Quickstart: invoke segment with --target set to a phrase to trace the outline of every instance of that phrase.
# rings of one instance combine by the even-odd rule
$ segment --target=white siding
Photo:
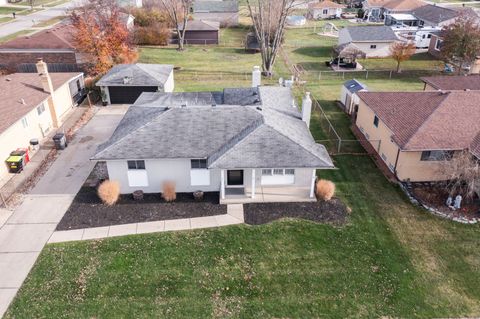
[[[393,43],[393,41],[391,42],[353,42],[360,50],[366,53],[367,58],[372,57],[386,57],[390,56],[389,46]],[[376,46],[376,48],[371,48],[372,44]]]

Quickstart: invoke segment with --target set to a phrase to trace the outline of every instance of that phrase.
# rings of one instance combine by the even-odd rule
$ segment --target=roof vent
[[[471,90],[467,88],[468,89],[464,89],[464,91],[469,92]]]
[[[24,105],[26,105],[26,103],[24,99],[22,97],[22,100],[21,98],[19,102]]]
[[[123,84],[129,84],[131,81],[131,77],[127,76],[126,75],[123,79]]]
[[[257,110],[262,111],[262,108],[260,107],[256,107]]]
[[[212,108],[215,108],[217,106],[216,103],[213,103],[212,106]]]
[[[12,81],[10,80],[12,79],[7,77],[5,80],[8,82]]]

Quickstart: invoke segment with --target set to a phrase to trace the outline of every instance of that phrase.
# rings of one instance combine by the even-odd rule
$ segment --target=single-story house
[[[461,12],[456,10],[435,5],[428,4],[426,5],[415,9],[412,13],[419,21],[418,25],[422,27],[443,27],[448,25],[454,23],[457,18],[461,15]]]
[[[478,104],[480,97],[480,91],[426,91],[422,92],[357,92],[360,100],[356,121],[356,125],[378,154],[385,164],[396,176],[401,181],[423,182],[428,181],[442,181],[448,179],[441,163],[457,153],[464,150],[476,151],[476,147],[472,148],[476,138],[480,132],[480,108]]]
[[[426,2],[419,0],[365,0],[362,4],[363,9],[365,13],[363,19],[372,22],[380,22],[385,20],[388,15],[397,13],[404,14],[408,14],[413,12],[414,10],[427,4]]]
[[[355,79],[351,79],[353,80],[345,81],[341,89],[340,102],[343,104],[345,112],[348,114],[354,114],[355,110],[359,103],[359,98],[357,94],[359,92],[368,91],[367,86]]]
[[[185,33],[185,44],[219,44],[219,37],[220,23],[215,21],[199,20],[192,20],[187,22],[187,25]],[[184,29],[183,24],[179,26],[180,31]]]
[[[173,65],[151,64],[135,63],[137,64],[126,64],[116,65],[105,74],[96,84],[101,89],[102,95],[102,100],[108,104],[133,104],[143,92],[172,92],[174,89],[174,84]]]
[[[319,19],[336,18],[340,18],[343,10],[347,6],[328,0],[318,2],[310,3],[308,6],[308,16],[312,19]]]
[[[424,91],[452,91],[456,90],[460,91],[469,90],[476,90],[480,91],[480,75],[452,75],[450,76],[436,76],[424,77],[420,78],[424,83]]]
[[[85,95],[83,73],[49,73],[45,62],[39,61],[36,66],[39,73],[17,73],[0,76],[0,161],[5,161],[10,153],[18,148],[29,148],[31,139],[38,139],[41,144],[44,139],[64,122],[70,112]],[[0,169],[0,181],[5,181],[9,175],[6,165],[1,164]]]
[[[92,160],[107,162],[109,179],[119,181],[123,195],[139,189],[147,193],[162,192],[163,182],[175,182],[176,192],[193,192],[198,190],[206,192],[219,192],[221,203],[257,201],[306,201],[315,200],[314,189],[317,169],[332,169],[334,165],[325,147],[315,142],[308,128],[312,104],[308,92],[303,101],[302,112],[292,103],[294,97],[289,87],[257,86],[249,88],[239,88],[225,89],[220,92],[144,93],[127,112],[110,139],[99,147]]]
[[[239,23],[239,9],[238,0],[226,0],[222,1],[214,0],[196,0],[193,4],[191,11],[193,15],[194,20],[199,20],[214,21],[219,22],[222,27],[231,26],[237,26]]]
[[[348,44],[354,44],[356,48],[362,52],[364,52],[366,57],[386,57],[390,55],[389,47],[396,41],[400,41],[390,27],[383,25],[381,26],[355,26],[342,28],[339,32],[338,45],[340,46]]]

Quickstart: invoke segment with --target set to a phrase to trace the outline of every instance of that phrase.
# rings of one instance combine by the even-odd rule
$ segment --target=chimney
[[[42,86],[44,91],[52,94],[54,90],[53,91],[53,86],[51,78],[49,74],[47,64],[40,57],[37,62],[36,64],[37,72],[39,75],[41,80]]]
[[[310,97],[310,92],[306,92],[302,102],[302,119],[307,125],[308,128],[310,124],[311,113],[312,105],[312,101]]]
[[[261,85],[261,74],[260,67],[258,66],[254,66],[252,74],[252,87],[257,87]]]

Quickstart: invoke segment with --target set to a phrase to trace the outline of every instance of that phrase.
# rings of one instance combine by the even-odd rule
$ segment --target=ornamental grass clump
[[[331,200],[334,195],[335,191],[335,185],[332,181],[326,180],[321,179],[316,182],[316,190],[315,190],[317,198],[323,200],[327,201]]]
[[[106,181],[102,182],[98,188],[98,195],[99,197],[105,205],[111,206],[115,204],[118,200],[120,195],[120,185],[117,181],[105,180]]]
[[[170,202],[175,200],[176,198],[176,187],[175,183],[171,181],[168,181],[163,183],[163,188],[162,197],[166,202]]]

